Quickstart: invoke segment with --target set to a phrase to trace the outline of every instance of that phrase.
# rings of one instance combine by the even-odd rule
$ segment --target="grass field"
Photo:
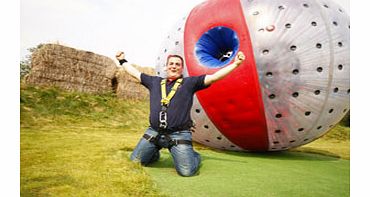
[[[202,156],[202,165],[198,176],[187,178],[178,176],[172,166],[172,161],[167,150],[163,150],[160,162],[146,168],[128,161],[129,155],[148,124],[148,102],[142,101],[127,101],[118,99],[109,94],[97,95],[64,92],[54,88],[42,88],[32,87],[21,84],[21,116],[20,145],[21,153],[20,164],[21,196],[349,196],[349,128],[338,125],[324,137],[312,143],[288,152],[272,153],[246,153],[228,152],[215,150],[196,144],[195,148]]]
[[[164,152],[161,161],[150,167],[146,167],[146,169],[163,192],[172,196],[261,196],[324,196],[328,197],[349,196],[349,161],[316,154],[292,152],[268,153],[259,154],[255,153],[246,153],[220,152],[208,150],[204,150],[199,152],[201,153],[203,160],[202,168],[198,176],[187,178],[177,176],[173,166],[171,157],[168,153]]]

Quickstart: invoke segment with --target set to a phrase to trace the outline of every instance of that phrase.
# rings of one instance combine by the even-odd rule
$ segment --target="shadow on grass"
[[[340,159],[341,158],[340,155],[335,154],[331,152],[320,149],[317,149],[309,147],[300,147],[299,151],[298,149],[292,149],[289,151],[293,152],[308,153],[317,154],[325,156],[332,157]]]
[[[230,151],[216,150],[212,150],[212,151],[237,157],[249,157],[274,160],[294,160],[315,161],[331,161],[340,159],[340,157],[339,156],[329,152],[325,151],[321,151],[321,153],[318,152],[313,149],[313,150],[305,152],[284,151],[268,152],[236,152]]]
[[[242,163],[248,163],[247,158],[255,158],[271,160],[291,160],[314,161],[335,161],[341,158],[337,155],[333,154],[329,152],[322,151],[326,153],[321,153],[315,152],[315,148],[313,150],[305,152],[284,151],[278,152],[239,152],[216,150],[198,150],[201,155],[202,161],[203,162],[207,160],[215,160],[223,162]],[[173,160],[169,152],[165,151],[161,151],[161,156],[160,160],[152,164],[146,166],[146,167],[161,168],[174,168]],[[233,159],[229,159],[231,155]]]
[[[58,176],[53,176],[37,177],[28,179],[24,182],[31,183],[32,187],[25,188],[21,188],[21,196],[39,196],[43,190],[50,189],[48,188],[54,187],[68,185],[74,185],[78,184],[72,177],[64,175],[56,175]],[[25,183],[21,184],[25,185]]]

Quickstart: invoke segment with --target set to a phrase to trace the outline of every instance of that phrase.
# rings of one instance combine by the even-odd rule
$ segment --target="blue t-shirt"
[[[200,76],[190,77],[184,77],[182,84],[178,88],[175,94],[172,98],[169,104],[167,111],[167,121],[169,131],[174,131],[190,129],[192,125],[192,121],[190,116],[190,112],[193,102],[193,97],[195,92],[209,87],[204,84],[205,74]],[[159,128],[159,113],[161,110],[161,81],[163,78],[156,76],[150,76],[143,73],[141,75],[141,82],[150,92],[150,125],[153,129],[158,130]],[[176,80],[166,83],[166,96],[170,92]]]

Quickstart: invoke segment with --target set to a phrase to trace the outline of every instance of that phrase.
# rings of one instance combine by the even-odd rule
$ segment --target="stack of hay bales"
[[[116,65],[110,58],[92,53],[92,52],[77,50],[73,48],[55,44],[44,44],[32,54],[31,72],[26,81],[31,84],[42,85],[57,86],[63,89],[94,93],[98,92],[111,91],[111,80],[114,76],[116,71]]]
[[[116,76],[117,84],[116,93],[118,97],[128,99],[148,99],[149,97],[148,98],[149,93],[147,89],[142,85],[133,77],[125,72],[123,68],[121,68],[123,67],[119,68],[117,73]],[[145,73],[149,75],[154,75],[155,73],[154,69],[149,67],[141,67],[137,65],[133,64],[133,66],[143,73]]]
[[[118,97],[136,99],[148,99],[148,91],[135,80],[120,68],[117,65],[113,60],[108,57],[89,52],[68,47],[57,44],[45,44],[40,47],[32,54],[31,69],[29,76],[27,76],[26,82],[31,84],[45,86],[56,86],[66,90],[93,93],[115,92]],[[139,70],[148,74],[154,74],[154,68],[142,68],[138,67]]]

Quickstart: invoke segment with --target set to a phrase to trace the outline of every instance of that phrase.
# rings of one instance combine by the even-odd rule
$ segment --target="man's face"
[[[166,69],[167,74],[167,78],[177,78],[181,76],[183,71],[183,67],[181,59],[177,57],[170,57],[167,64]]]

